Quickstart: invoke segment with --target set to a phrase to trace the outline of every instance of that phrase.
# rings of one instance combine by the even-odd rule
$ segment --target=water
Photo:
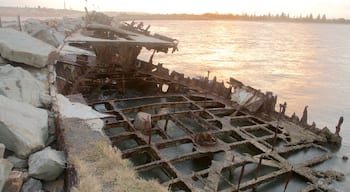
[[[192,77],[197,76],[206,76],[209,69],[211,80],[215,75],[219,80],[227,81],[230,76],[263,91],[271,90],[278,95],[278,103],[288,102],[287,114],[295,113],[301,117],[304,106],[309,105],[309,124],[315,121],[318,127],[322,128],[326,125],[331,131],[335,131],[335,127],[340,116],[344,116],[344,123],[342,127],[343,144],[332,164],[327,164],[325,169],[343,170],[349,181],[350,177],[350,170],[341,167],[349,167],[349,162],[340,160],[343,155],[350,156],[350,29],[350,25],[334,24],[279,23],[267,22],[221,21],[165,21],[146,21],[145,23],[152,25],[151,30],[180,40],[179,51],[173,54],[159,54],[154,57],[153,63],[161,62],[169,69],[184,73]],[[347,191],[350,186],[346,181],[335,185],[338,191]]]

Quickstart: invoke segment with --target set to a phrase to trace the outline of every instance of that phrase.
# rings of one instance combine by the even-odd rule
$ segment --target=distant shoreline
[[[244,14],[240,15],[234,14],[223,14],[209,13],[197,15],[198,14],[160,14],[138,13],[114,12],[103,12],[110,16],[117,17],[120,21],[127,20],[234,20],[249,21],[272,22],[283,22],[306,23],[327,23],[346,24],[350,24],[350,20],[343,18],[330,19],[326,18],[326,15],[317,15],[313,16],[312,14],[304,16],[294,17],[290,17],[288,14],[282,13],[278,15],[271,15],[271,14],[259,16]],[[84,16],[85,12],[81,11],[64,9],[42,8],[8,7],[0,7],[0,17],[15,17],[19,16],[24,17],[46,17],[50,18],[67,16],[70,17]]]

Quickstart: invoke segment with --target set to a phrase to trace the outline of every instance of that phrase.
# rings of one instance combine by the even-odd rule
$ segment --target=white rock
[[[45,67],[48,63],[49,55],[56,51],[54,47],[35,38],[26,33],[17,31],[13,29],[7,28],[0,28],[0,52],[1,56],[9,60],[25,64],[39,68]]]
[[[21,159],[15,156],[11,156],[7,157],[7,160],[11,162],[12,163],[14,168],[18,168],[20,169],[27,168],[28,166],[28,161],[24,159]]]
[[[59,109],[59,111],[62,117],[66,118],[70,118],[89,119],[94,119],[107,117],[111,117],[111,115],[107,114],[100,113],[94,110],[90,107],[86,105],[80,103],[74,102],[70,102],[69,99],[58,93],[57,97],[57,101]]]
[[[100,119],[90,119],[85,121],[89,126],[91,130],[96,131],[102,133],[102,129],[104,128],[104,121]]]
[[[63,172],[65,164],[65,157],[63,152],[54,150],[49,147],[48,147],[43,150],[35,153],[30,156],[28,161],[29,167],[29,175],[34,178],[47,181],[51,181],[54,180]]]
[[[151,126],[151,114],[150,114],[143,112],[138,112],[136,116],[134,122],[134,127],[137,129],[142,130],[146,130],[144,129],[148,130]]]
[[[2,191],[5,184],[8,178],[10,173],[13,166],[8,160],[4,159],[0,159],[0,191]]]
[[[32,178],[31,178],[23,184],[22,188],[22,192],[37,192],[41,190],[42,188],[42,184],[39,180]]]
[[[19,157],[25,158],[34,152],[43,148],[48,137],[48,112],[42,109],[36,108],[28,104],[15,101],[1,95],[0,96],[0,142],[5,144],[6,148],[14,152]]]
[[[14,67],[10,65],[6,65],[4,66],[0,66],[0,94],[20,102],[25,102],[30,104],[36,107],[47,106],[50,104],[51,100],[45,85],[40,81],[38,80],[31,74],[27,71],[19,67]]]

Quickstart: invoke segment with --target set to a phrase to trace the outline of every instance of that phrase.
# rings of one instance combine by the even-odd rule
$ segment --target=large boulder
[[[47,111],[42,109],[36,108],[28,104],[15,101],[1,95],[0,96],[0,142],[5,144],[6,148],[14,152],[18,157],[25,158],[32,153],[41,149],[45,147],[45,142],[48,137],[48,115]]]
[[[35,153],[30,156],[28,161],[29,167],[29,175],[34,178],[47,181],[51,181],[54,180],[63,172],[65,165],[66,159],[65,161],[65,156],[63,152],[54,150],[49,147],[48,147],[43,150]]]
[[[26,64],[34,67],[41,68],[46,66],[49,62],[49,57],[54,55],[56,50],[54,47],[48,44],[33,37],[26,33],[17,31],[13,29],[7,28],[0,28],[0,52],[1,56],[9,60],[17,62]]]
[[[46,86],[42,82],[38,80],[31,74],[27,71],[19,67],[14,67],[10,65],[6,65],[4,66],[0,66],[0,94],[20,102],[25,102],[30,104],[36,107],[46,106],[50,104],[50,100],[46,99],[51,97],[48,95],[48,91],[46,91]]]
[[[5,184],[8,178],[12,168],[12,164],[10,162],[5,159],[0,159],[0,191],[2,191]]]

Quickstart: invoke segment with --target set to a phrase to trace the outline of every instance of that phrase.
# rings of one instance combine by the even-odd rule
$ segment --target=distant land
[[[160,14],[138,13],[116,12],[103,12],[108,15],[116,17],[120,20],[232,20],[255,21],[278,22],[298,22],[321,23],[333,23],[350,24],[350,20],[343,18],[327,18],[327,16],[323,14],[319,14],[315,15],[311,14],[306,15],[294,16],[293,17],[286,13],[282,13],[275,15],[270,14],[262,15],[253,15],[244,13],[242,14],[220,14],[216,13],[194,14]],[[0,7],[0,17],[17,17],[18,15],[22,17],[58,17],[67,16],[69,17],[84,16],[85,12],[81,11],[64,9],[40,8],[40,7],[35,8],[11,7]]]

